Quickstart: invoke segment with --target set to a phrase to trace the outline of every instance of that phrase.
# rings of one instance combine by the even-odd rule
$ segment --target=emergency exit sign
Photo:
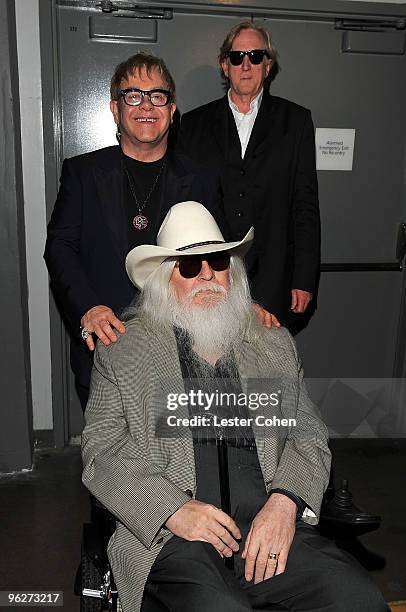
[[[317,170],[334,170],[351,171],[353,166],[353,159],[355,136],[355,129],[323,128],[316,128],[316,158]]]

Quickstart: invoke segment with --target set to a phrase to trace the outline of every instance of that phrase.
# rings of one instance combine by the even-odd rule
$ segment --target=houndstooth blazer
[[[166,412],[165,399],[168,393],[184,393],[184,388],[173,330],[152,328],[144,317],[138,315],[126,325],[126,333],[120,336],[117,342],[106,347],[98,343],[93,368],[89,401],[86,410],[82,444],[84,485],[117,517],[117,527],[108,545],[108,553],[124,612],[140,612],[143,591],[150,569],[161,548],[173,534],[163,526],[169,517],[196,493],[196,484],[192,432],[174,437],[160,437],[156,435],[156,425]],[[253,425],[259,459],[267,491],[273,488],[285,488],[302,498],[313,512],[303,516],[303,520],[316,523],[330,468],[330,454],[327,444],[327,429],[320,419],[317,409],[309,399],[303,381],[303,373],[293,340],[286,329],[264,328],[254,333],[247,332],[236,359],[242,382],[251,379],[280,379],[281,400],[277,409],[272,408],[272,414],[296,419],[296,427],[287,428],[284,434],[272,436],[266,428]],[[179,407],[176,416],[188,417],[188,407]]]

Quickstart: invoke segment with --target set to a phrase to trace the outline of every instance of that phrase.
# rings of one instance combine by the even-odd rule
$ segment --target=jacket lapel
[[[238,368],[244,393],[247,394],[249,393],[248,385],[250,381],[257,379],[262,378],[263,374],[260,370],[260,363],[255,353],[251,344],[247,341],[243,341],[241,345],[240,351],[237,357]],[[256,426],[254,419],[253,429],[256,441],[258,456],[261,465],[262,467],[265,448],[265,441],[263,433],[263,428]]]
[[[268,93],[264,91],[262,100],[252,131],[245,154],[246,160],[254,155],[259,155],[266,146],[267,150],[267,155],[276,150],[279,142],[282,135],[280,130],[276,129],[275,118],[275,107],[273,98]]]
[[[259,359],[258,349],[254,350],[252,343],[247,339],[242,342],[237,358],[238,370],[240,375],[243,392],[247,395],[251,392],[263,392],[267,393],[274,391],[272,381],[274,378],[273,373],[268,360],[265,355],[261,355],[261,359]],[[278,438],[269,436],[269,428],[259,425],[255,423],[255,417],[259,414],[265,414],[265,411],[258,409],[248,416],[253,416],[253,424],[252,426],[256,442],[258,457],[261,467],[265,483],[269,485],[272,479],[278,463]],[[250,389],[250,383],[254,385]]]
[[[170,207],[179,202],[190,200],[191,189],[192,183],[194,179],[194,175],[187,171],[177,157],[172,151],[168,151],[167,156],[167,169],[164,176],[163,187],[161,191],[161,205],[162,217],[164,217]]]
[[[150,330],[154,338],[153,342],[155,346],[159,347],[159,352],[156,353],[156,369],[161,387],[162,391],[162,397],[167,398],[169,394],[180,394],[185,392],[183,380],[178,357],[178,353],[176,339],[174,333],[168,333],[157,326]],[[189,428],[185,428],[184,432],[179,436],[182,444],[186,459],[186,464],[190,470],[190,474],[196,487],[196,476],[194,451],[192,434]],[[179,406],[176,411],[176,417],[189,419],[188,406]]]
[[[218,104],[214,114],[212,127],[214,140],[217,144],[221,153],[221,156],[225,159],[229,158],[231,140],[230,127],[234,126],[235,135],[239,143],[238,135],[234,120],[229,107],[227,95],[218,101]],[[231,117],[232,122],[230,122],[230,113]]]
[[[123,262],[129,249],[125,215],[123,192],[123,178],[121,162],[121,151],[119,146],[112,148],[110,163],[95,168],[95,179],[101,211],[107,227],[110,231],[113,244],[116,252],[121,262]]]

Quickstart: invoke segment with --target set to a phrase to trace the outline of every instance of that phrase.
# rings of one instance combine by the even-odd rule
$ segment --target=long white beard
[[[251,317],[251,300],[241,292],[231,286],[228,291],[216,283],[207,282],[194,288],[183,303],[179,304],[172,293],[170,303],[170,309],[172,316],[172,323],[190,335],[193,346],[195,352],[204,357],[211,356],[217,357],[224,354],[237,347],[241,341],[241,337]],[[196,305],[191,299],[201,290],[209,289],[224,294],[222,299],[214,299],[209,294],[205,299],[204,305]]]

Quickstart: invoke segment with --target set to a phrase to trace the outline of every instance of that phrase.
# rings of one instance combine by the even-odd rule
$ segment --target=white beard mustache
[[[170,308],[173,324],[190,335],[195,352],[201,355],[210,355],[217,356],[222,355],[237,347],[251,317],[251,300],[240,292],[231,286],[227,292],[219,283],[207,282],[195,287],[188,295],[184,303],[179,304],[171,290]],[[212,290],[215,295],[202,295],[204,305],[197,305],[191,301],[196,294],[207,289]],[[216,297],[219,293],[225,296],[220,299]]]

